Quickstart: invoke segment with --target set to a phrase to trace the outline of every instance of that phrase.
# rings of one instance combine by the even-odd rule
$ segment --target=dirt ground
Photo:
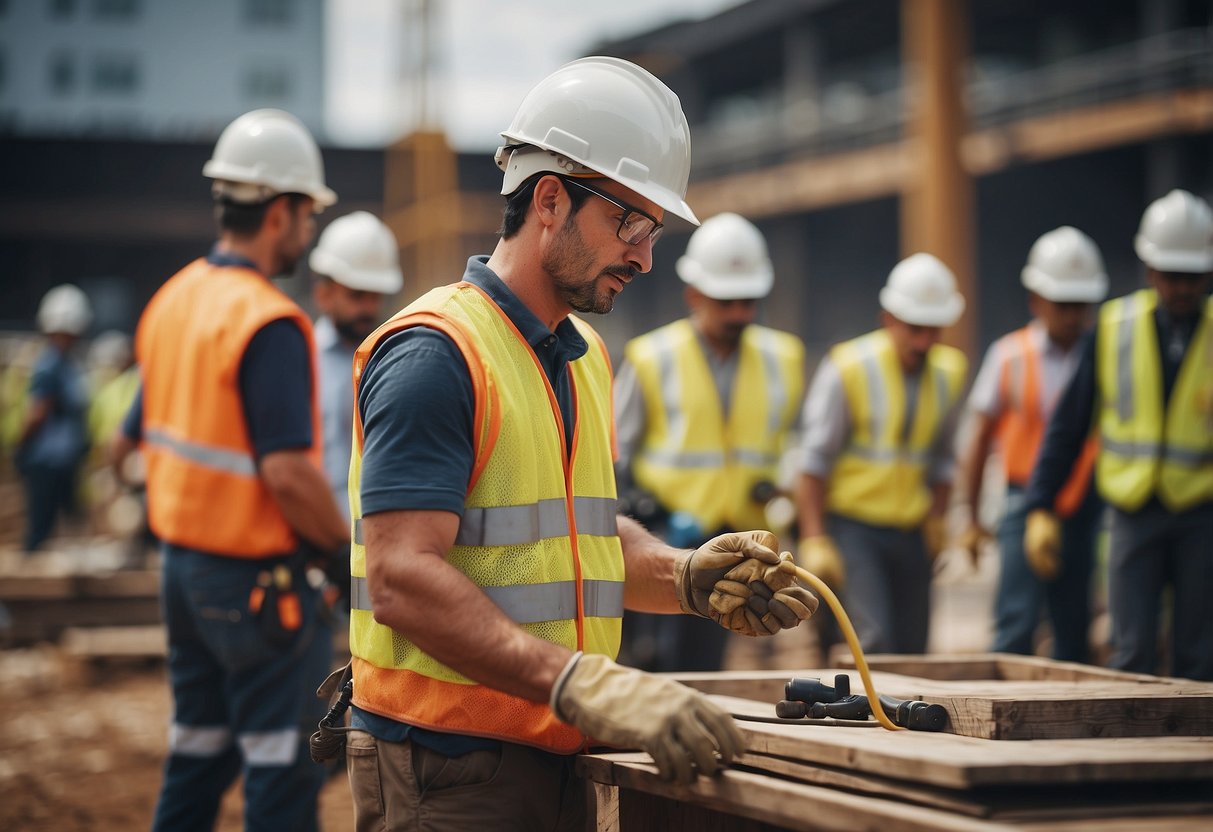
[[[0,717],[0,829],[10,832],[96,832],[100,830],[149,829],[161,780],[161,769],[165,756],[170,707],[167,679],[161,666],[111,667],[88,673],[64,667],[50,651],[10,651],[0,656],[0,672],[5,680],[0,689],[4,709]],[[344,773],[328,781],[321,798],[321,819],[325,830],[352,829],[354,812]],[[227,793],[216,829],[226,832],[241,831],[242,802],[238,783]]]

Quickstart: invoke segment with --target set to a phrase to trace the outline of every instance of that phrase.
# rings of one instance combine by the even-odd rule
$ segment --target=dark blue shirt
[[[434,329],[415,327],[390,336],[373,352],[359,382],[358,405],[363,424],[364,443],[361,488],[363,514],[394,510],[444,510],[462,515],[474,458],[474,396],[471,377],[462,354],[450,338]],[[566,317],[552,333],[487,266],[487,256],[470,258],[463,279],[481,288],[503,311],[533,349],[553,388],[565,423],[566,447],[573,433],[574,410],[567,363],[586,354],[589,345]],[[384,740],[398,742],[408,739],[452,757],[498,746],[499,741],[422,729],[352,707],[351,725]]]
[[[291,319],[278,319],[265,325],[252,336],[241,359],[239,383],[245,419],[255,456],[259,458],[276,451],[310,448],[313,442],[311,407],[312,388],[311,359],[304,334]],[[123,423],[123,433],[135,442],[142,436],[142,392],[140,388]],[[212,265],[242,267],[257,270],[251,262],[241,257],[212,250],[207,259]]]
[[[1079,347],[1079,360],[1074,374],[1059,400],[1050,420],[1026,492],[1027,510],[1051,507],[1068,478],[1093,425],[1094,412],[1097,395],[1096,349],[1098,325],[1085,336]],[[1157,307],[1154,314],[1160,359],[1161,391],[1164,413],[1198,319],[1178,322]]]
[[[47,417],[18,452],[21,464],[63,469],[74,468],[82,459],[88,446],[86,427],[86,413],[88,405],[88,392],[83,374],[71,356],[49,344],[39,355],[32,370],[28,390],[30,402],[46,401],[49,409]]]

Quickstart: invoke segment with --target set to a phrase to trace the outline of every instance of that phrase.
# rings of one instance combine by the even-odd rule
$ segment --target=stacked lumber
[[[8,610],[12,620],[8,640],[13,646],[57,641],[67,628],[102,626],[146,626],[160,623],[158,570],[128,570],[97,574],[25,575],[0,575],[0,600]]]
[[[878,692],[900,698],[918,698],[946,705],[952,723],[948,733],[887,732],[873,721],[832,725],[758,722],[746,718],[770,718],[785,682],[793,675],[833,680],[836,670],[678,675],[683,682],[711,693],[714,701],[737,715],[749,749],[731,770],[684,787],[661,782],[647,754],[621,753],[582,756],[578,767],[595,785],[598,830],[611,830],[858,830],[1100,830],[1109,829],[1194,830],[1213,829],[1213,685],[1133,675],[1031,659],[1016,667],[1018,657],[981,656],[968,664],[954,658],[933,667],[921,657],[883,657],[870,663],[888,669],[872,674]],[[890,671],[932,672],[949,678],[934,679]],[[863,690],[857,673],[851,672],[852,691]]]

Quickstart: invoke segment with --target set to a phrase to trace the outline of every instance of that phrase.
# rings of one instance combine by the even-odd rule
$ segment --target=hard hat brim
[[[683,282],[710,298],[716,300],[763,299],[769,294],[773,286],[773,271],[769,269],[759,271],[746,275],[729,274],[723,275],[710,272],[705,269],[696,261],[684,254],[676,263],[675,270]]]
[[[1162,252],[1157,245],[1146,239],[1139,233],[1135,238],[1135,249],[1138,256],[1146,265],[1159,271],[1201,274],[1213,270],[1213,250],[1184,252]]]
[[[1031,266],[1025,266],[1021,273],[1023,287],[1046,300],[1057,303],[1100,303],[1107,297],[1108,281],[1106,274],[1101,273],[1086,281],[1068,282],[1060,281],[1044,272]]]
[[[375,270],[355,269],[327,252],[319,249],[314,249],[309,256],[308,264],[312,271],[350,289],[385,294],[393,294],[401,290],[403,283],[402,273],[397,269],[381,269]]]
[[[957,292],[953,292],[945,302],[936,306],[924,307],[916,305],[900,294],[885,286],[879,293],[880,307],[901,321],[915,326],[946,327],[951,326],[959,320],[965,309],[965,299]]]

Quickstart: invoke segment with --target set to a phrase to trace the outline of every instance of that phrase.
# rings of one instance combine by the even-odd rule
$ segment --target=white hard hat
[[[898,263],[890,273],[886,285],[880,292],[879,299],[882,308],[901,321],[918,326],[942,327],[951,326],[959,319],[965,308],[965,301],[956,289],[955,277],[944,263],[932,255],[920,252],[912,255]]]
[[[320,208],[336,203],[337,195],[325,185],[323,162],[318,146],[309,131],[296,117],[282,110],[260,109],[245,113],[226,127],[220,136],[209,161],[204,165],[203,175],[215,179],[214,193],[237,202],[257,203],[283,193],[300,193],[312,197]]]
[[[1078,229],[1068,226],[1063,226],[1046,233],[1037,239],[1030,250],[1027,263],[1021,272],[1022,286],[1047,300],[1057,302],[1095,303],[1103,300],[1107,295],[1108,280],[1100,252],[1094,241]]]
[[[542,171],[564,174],[599,174],[623,185],[681,218],[698,225],[696,216],[685,201],[690,167],[690,133],[678,97],[659,79],[630,61],[609,57],[587,57],[566,64],[538,83],[524,98],[509,127],[501,133],[507,144],[496,151],[495,162],[505,173],[501,194],[512,194],[529,176]]]
[[[1146,265],[1163,272],[1205,273],[1213,269],[1213,212],[1206,201],[1184,190],[1176,189],[1150,204],[1143,215],[1135,243],[1135,249],[1139,257]]]
[[[309,266],[315,272],[351,289],[386,294],[395,293],[401,289],[403,282],[398,256],[398,247],[396,239],[389,228],[377,217],[367,211],[356,211],[335,220],[325,228],[309,258]]]
[[[773,285],[773,269],[763,235],[751,222],[734,213],[722,213],[707,220],[691,235],[685,254],[676,261],[676,270],[681,280],[709,297],[717,300],[758,299],[768,295]]]
[[[89,327],[92,317],[91,306],[85,293],[73,284],[62,284],[49,290],[42,298],[37,314],[37,320],[40,330],[47,334],[64,333],[76,336],[82,335]]]

